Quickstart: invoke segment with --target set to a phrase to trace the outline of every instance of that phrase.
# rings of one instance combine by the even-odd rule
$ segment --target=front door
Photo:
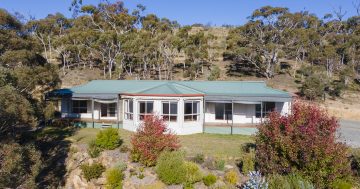
[[[215,119],[218,120],[232,120],[232,104],[230,103],[216,103],[215,106]]]

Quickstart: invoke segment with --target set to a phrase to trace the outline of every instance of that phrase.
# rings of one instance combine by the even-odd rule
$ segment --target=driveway
[[[340,140],[352,147],[360,147],[360,121],[341,120],[340,119],[340,124],[341,126],[338,132],[339,132],[340,136]]]

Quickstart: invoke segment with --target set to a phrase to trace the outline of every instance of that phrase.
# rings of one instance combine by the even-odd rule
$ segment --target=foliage
[[[214,66],[210,73],[209,78],[208,76],[208,80],[212,81],[214,80],[218,80],[216,79],[220,78],[220,68],[218,66]]]
[[[243,174],[247,174],[252,171],[255,171],[255,154],[253,150],[248,153],[245,153],[241,159],[241,170]]]
[[[2,143],[0,146],[0,188],[15,188],[20,187],[31,188],[35,188],[36,184],[35,180],[39,173],[42,166],[41,153],[32,145],[21,145],[17,143]]]
[[[89,142],[87,151],[90,157],[93,158],[97,158],[100,154],[102,150],[99,146],[98,148],[98,145],[97,145],[95,140],[93,140]]]
[[[184,157],[184,153],[179,151],[174,151],[170,152],[168,151],[164,151],[160,156],[157,163],[156,168],[156,172],[160,180],[164,182],[166,184],[180,184],[185,182],[186,180],[186,176],[187,170],[185,164]]]
[[[143,123],[138,129],[136,133],[132,136],[131,141],[132,147],[131,154],[133,161],[138,161],[147,166],[151,166],[155,165],[157,159],[160,153],[165,150],[169,150],[169,151],[178,149],[180,147],[179,142],[177,136],[170,131],[167,127],[165,123],[160,117],[154,116],[146,116]]]
[[[261,176],[260,172],[255,171],[248,173],[249,179],[244,185],[243,188],[246,189],[266,189],[268,188],[268,184],[265,179],[265,178]]]
[[[340,126],[334,117],[329,117],[327,113],[315,105],[311,105],[298,101],[293,103],[291,114],[287,116],[282,116],[275,112],[269,115],[269,119],[260,126],[256,138],[256,161],[261,171],[266,174],[276,173],[281,174],[287,174],[296,171],[308,178],[319,188],[329,186],[330,183],[337,179],[345,178],[349,176],[349,161],[347,158],[347,149],[344,144],[337,142],[336,129]]]
[[[97,134],[95,142],[97,146],[103,149],[112,150],[118,147],[122,144],[122,140],[121,140],[117,129],[113,128],[108,128],[106,129],[101,131]]]
[[[92,165],[86,164],[82,164],[80,167],[80,168],[82,171],[84,178],[88,181],[92,180],[90,179],[95,179],[99,178],[104,171],[105,171],[105,167],[102,164],[98,163],[93,163]]]
[[[284,176],[278,175],[272,175],[268,178],[269,188],[270,189],[286,189],[290,188],[297,189],[315,189],[315,187],[312,183],[307,180],[303,178],[299,175],[295,174],[291,174],[291,175]]]
[[[310,100],[313,100],[323,96],[325,92],[326,82],[318,75],[314,75],[307,77],[302,85],[300,93]]]
[[[234,170],[228,170],[230,171],[226,172],[224,178],[226,182],[232,185],[238,184],[236,183],[239,181],[239,177],[238,173]]]
[[[186,176],[185,183],[190,184],[192,184],[197,182],[201,180],[202,178],[203,177],[198,165],[196,163],[190,162],[185,162]]]
[[[217,178],[216,176],[212,174],[210,174],[206,175],[204,178],[203,176],[203,181],[206,186],[210,186],[216,183]]]
[[[221,159],[216,159],[215,162],[215,167],[218,171],[219,170],[223,171],[225,168],[225,160]]]
[[[106,171],[106,188],[111,189],[120,189],[122,188],[122,184],[123,176],[122,170],[121,170],[117,168],[112,168]]]
[[[125,171],[127,169],[127,165],[126,162],[119,161],[121,162],[116,163],[114,167],[122,171]]]
[[[130,150],[128,146],[126,145],[122,145],[119,150],[120,150],[121,153],[125,153],[129,151]]]
[[[331,184],[331,188],[336,189],[352,189],[353,186],[352,183],[349,182],[345,180],[337,180]]]
[[[353,149],[353,151],[351,157],[351,166],[353,171],[355,175],[355,176],[360,177],[360,150],[358,147],[357,149]]]
[[[196,154],[193,160],[194,162],[200,164],[204,163],[205,159],[205,158],[204,154],[198,153],[200,154]]]

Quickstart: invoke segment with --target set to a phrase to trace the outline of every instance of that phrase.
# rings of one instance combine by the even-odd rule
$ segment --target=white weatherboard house
[[[271,88],[266,86],[265,82],[253,81],[161,81],[139,80],[94,80],[84,85],[78,86],[68,89],[62,89],[54,91],[48,94],[49,99],[58,101],[59,110],[62,118],[69,118],[75,121],[78,126],[101,128],[99,127],[120,127],[127,130],[134,131],[138,128],[145,116],[153,114],[160,116],[166,121],[170,129],[179,134],[189,134],[206,132],[229,133],[236,133],[236,128],[254,128],[255,123],[260,123],[269,112],[273,111],[277,111],[284,115],[290,111],[292,97],[289,93]]]

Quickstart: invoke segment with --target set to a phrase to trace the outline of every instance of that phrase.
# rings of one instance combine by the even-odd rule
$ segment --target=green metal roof
[[[210,95],[217,96],[274,96],[278,97],[291,98],[290,94],[284,91],[274,89],[266,86],[266,83],[262,81],[175,81],[153,80],[94,80],[86,84],[67,89],[58,90],[58,95],[71,93],[72,94],[145,94],[162,94],[166,95],[187,94],[201,94],[206,96]]]

